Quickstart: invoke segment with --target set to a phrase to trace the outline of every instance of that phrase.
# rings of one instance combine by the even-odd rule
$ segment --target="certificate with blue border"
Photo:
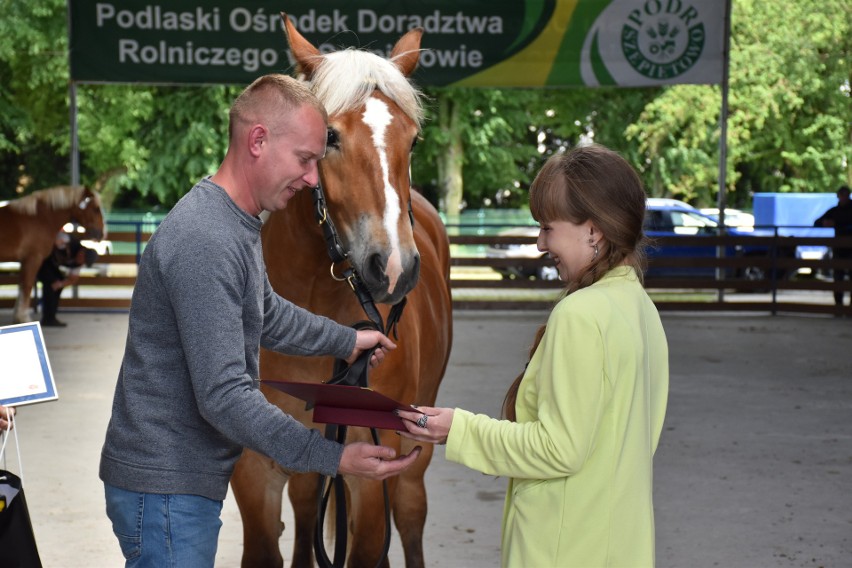
[[[17,406],[58,399],[58,395],[43,339],[42,331],[39,322],[34,322],[0,327],[0,405]]]

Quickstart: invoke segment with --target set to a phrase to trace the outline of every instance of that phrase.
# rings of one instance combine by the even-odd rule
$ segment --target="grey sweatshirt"
[[[180,200],[150,239],[142,257],[133,294],[126,348],[118,379],[100,465],[100,479],[122,489],[150,493],[192,494],[223,500],[233,468],[244,446],[269,456],[288,469],[335,475],[343,447],[308,429],[267,401],[258,388],[259,346],[291,355],[329,355],[347,358],[355,346],[355,330],[299,308],[274,293],[266,275],[260,240],[261,221],[239,209],[222,188],[205,178]]]

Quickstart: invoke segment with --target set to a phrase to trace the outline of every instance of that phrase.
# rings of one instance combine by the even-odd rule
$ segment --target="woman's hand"
[[[396,411],[397,415],[402,418],[406,431],[400,432],[400,435],[414,440],[436,444],[445,444],[454,418],[454,409],[448,408],[426,407],[422,406],[410,411],[401,409]]]

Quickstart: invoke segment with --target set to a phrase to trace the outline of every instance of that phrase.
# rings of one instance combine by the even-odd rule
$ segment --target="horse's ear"
[[[317,65],[320,61],[322,56],[318,49],[305,39],[298,31],[293,23],[287,16],[285,12],[279,12],[283,21],[285,35],[296,63],[298,72],[302,73],[309,78],[313,75]]]
[[[404,76],[408,77],[413,73],[417,66],[419,58],[421,39],[424,31],[423,28],[418,27],[410,30],[398,40],[390,55],[391,61],[397,66]]]

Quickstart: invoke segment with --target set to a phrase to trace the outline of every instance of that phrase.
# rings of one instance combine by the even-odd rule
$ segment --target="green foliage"
[[[518,166],[533,154],[535,146],[530,143],[528,127],[535,122],[531,109],[525,107],[525,100],[530,101],[529,91],[513,92],[495,89],[431,89],[426,92],[434,100],[443,99],[446,108],[452,107],[458,118],[451,124],[438,115],[437,105],[432,105],[422,135],[425,143],[416,152],[413,165],[414,182],[419,185],[432,186],[440,184],[439,162],[455,131],[464,147],[464,206],[475,207],[507,199],[517,190],[516,184],[527,184],[530,174]]]
[[[0,101],[3,108],[0,121],[0,198],[14,197],[19,186],[45,187],[67,182],[67,159],[60,168],[56,157],[67,151],[68,140],[67,69],[67,35],[64,22],[65,2],[58,0],[35,0],[29,1],[11,0],[0,4]]]
[[[170,207],[202,177],[213,173],[223,157],[227,146],[227,111],[237,90],[233,87],[154,87],[97,85],[86,87],[80,98],[80,138],[86,164],[93,176],[105,172],[118,176],[115,191],[137,193],[141,201],[155,201]]]
[[[426,89],[430,99],[428,118],[413,160],[413,180],[450,212],[465,207],[523,207],[530,182],[547,156],[580,142],[594,140],[619,151],[640,170],[650,195],[678,197],[698,205],[713,205],[717,200],[721,93],[719,86],[682,85],[655,89]],[[852,182],[852,103],[849,86],[852,75],[852,7],[847,0],[781,3],[752,0],[733,0],[727,155],[727,203],[748,208],[754,191],[834,191],[839,184]],[[76,88],[82,182],[99,186],[109,199],[123,206],[138,204],[171,206],[199,177],[212,173],[226,152],[227,108],[239,89],[235,87],[163,87],[120,85],[81,85]],[[4,0],[0,4],[0,197],[70,181],[70,143],[66,3],[59,0]]]
[[[839,184],[850,181],[850,149],[852,145],[852,101],[849,89],[852,76],[852,6],[845,0],[827,0],[817,3],[770,3],[753,0],[740,0],[734,4],[733,18],[731,80],[733,130],[732,162],[748,164],[749,178],[745,181],[754,191],[834,191]]]
[[[78,85],[77,90],[77,116],[81,182],[102,189],[107,203],[117,200],[125,206],[159,203],[168,208],[201,177],[213,173],[224,155],[227,142],[227,110],[238,89],[234,87],[160,87],[125,85]],[[3,32],[0,36],[0,144],[0,198],[16,197],[21,192],[70,182],[70,136],[66,4],[58,0],[15,1],[2,3]]]
[[[636,143],[642,159],[634,163],[644,178],[650,196],[669,197],[700,203],[712,203],[711,187],[718,182],[718,153],[719,135],[718,118],[721,98],[717,88],[694,85],[680,85],[661,90],[658,96],[648,102],[636,121],[626,127],[625,134],[629,141]]]
[[[413,177],[416,184],[429,187],[440,196],[447,197],[448,188],[441,185],[442,160],[446,160],[447,148],[457,136],[464,147],[463,172],[464,200],[460,207],[517,207],[526,205],[529,184],[546,159],[553,154],[583,141],[597,141],[621,152],[635,163],[640,156],[624,137],[624,128],[633,120],[637,119],[645,106],[658,91],[654,89],[483,89],[446,88],[426,90],[433,102],[423,133],[424,143],[414,155]],[[453,121],[440,114],[447,111],[459,112],[460,119]],[[457,210],[447,199],[445,211]]]
[[[830,0],[818,3],[779,3],[737,0],[733,4],[727,149],[727,203],[747,207],[754,192],[829,191],[850,180],[852,151],[852,104],[848,87],[852,70],[852,7],[846,0]],[[719,87],[682,85],[666,88],[624,132],[645,157],[641,168],[651,195],[670,195],[701,205],[710,205],[717,200],[721,93]]]
[[[432,92],[437,99],[448,98],[464,106],[458,134],[448,130],[439,118],[434,121],[440,128],[424,128],[425,146],[415,170],[415,179],[441,183],[431,172],[437,168],[447,141],[460,134],[464,147],[464,197],[469,207],[523,203],[526,185],[548,155],[585,137],[622,152],[639,170],[651,196],[676,197],[701,206],[714,205],[718,198],[721,90],[719,86],[680,85],[657,89],[483,90],[444,89]],[[852,73],[852,7],[847,0],[828,0],[817,3],[769,3],[756,0],[733,0],[726,171],[727,204],[748,208],[753,192],[832,191],[840,184],[852,182],[852,101],[849,96]],[[435,191],[441,195],[447,189],[438,187]],[[505,200],[491,198],[508,194]]]

